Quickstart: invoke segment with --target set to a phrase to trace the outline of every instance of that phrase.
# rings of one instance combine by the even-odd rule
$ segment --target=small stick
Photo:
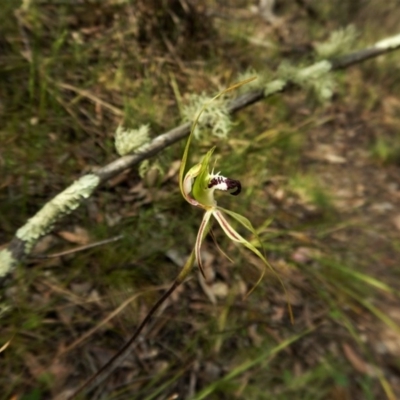
[[[47,259],[59,257],[71,254],[89,249],[99,246],[117,241],[122,239],[123,235],[122,234],[111,238],[102,240],[94,243],[89,244],[76,247],[75,248],[56,253],[45,255],[47,254],[39,255],[31,255],[30,254],[29,259]]]

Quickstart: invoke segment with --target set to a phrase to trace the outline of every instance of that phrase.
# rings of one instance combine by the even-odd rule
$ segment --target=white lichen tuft
[[[165,171],[159,161],[157,160],[152,163],[148,160],[144,160],[139,167],[139,175],[143,180],[146,187],[153,187],[157,185],[162,179],[165,175]]]
[[[332,75],[328,74],[323,77],[324,78],[317,79],[312,82],[312,89],[313,91],[321,102],[325,102],[330,100],[333,96],[336,84],[335,80],[333,79]]]
[[[158,171],[158,174],[160,174],[160,176],[164,176],[165,174],[164,168],[163,168],[158,160],[157,160],[152,163],[147,159],[140,164],[138,171],[139,172],[139,176],[143,179],[149,172],[154,171]]]
[[[245,81],[252,78],[257,78],[244,85],[239,87],[238,91],[241,93],[247,92],[253,90],[260,89],[265,85],[269,78],[268,74],[266,73],[259,73],[253,68],[248,68],[246,71],[239,74],[236,81],[239,82]]]
[[[222,96],[219,98],[211,101],[211,98],[204,94],[199,95],[195,94],[189,95],[189,100],[188,104],[182,107],[182,118],[184,122],[194,122],[202,110],[202,112],[195,128],[194,133],[195,138],[198,139],[207,131],[211,131],[212,135],[221,138],[226,138],[233,125],[228,110],[226,97]]]
[[[327,60],[323,60],[323,61],[318,62],[308,67],[300,69],[296,75],[296,79],[301,82],[302,81],[310,81],[315,79],[319,79],[321,77],[326,75],[326,73],[330,72],[332,68],[332,64],[328,61]]]
[[[150,142],[149,131],[149,125],[143,125],[137,129],[126,129],[120,125],[117,129],[115,135],[115,146],[117,151],[120,156],[123,156],[128,154],[137,152]]]
[[[9,274],[13,269],[15,266],[17,262],[12,255],[12,254],[8,249],[4,249],[0,251],[0,278],[2,278]]]
[[[287,81],[281,79],[277,79],[275,80],[274,80],[265,85],[264,90],[264,96],[266,96],[266,97],[275,93],[277,93],[283,90],[287,83]]]
[[[387,38],[376,43],[374,47],[378,48],[387,49],[393,49],[399,47],[400,47],[400,34],[397,35],[392,37]]]
[[[316,45],[315,49],[317,54],[320,59],[327,59],[340,56],[352,50],[358,35],[356,29],[352,24],[347,27],[332,32],[328,40],[322,43]]]
[[[305,68],[298,68],[286,62],[283,62],[278,69],[278,76],[285,81],[290,81],[304,88],[313,90],[313,91],[322,102],[330,99],[334,91],[335,83],[332,77],[329,73],[332,69],[332,65],[328,60],[323,60]]]
[[[70,186],[47,203],[34,217],[30,218],[26,224],[17,231],[16,237],[25,242],[25,253],[28,254],[38,239],[50,231],[55,222],[62,216],[71,212],[79,206],[83,199],[89,198],[92,193],[100,182],[100,178],[93,174],[89,174],[82,177],[76,181]]]
[[[139,176],[143,179],[150,168],[150,161],[147,159],[140,163],[138,170]]]

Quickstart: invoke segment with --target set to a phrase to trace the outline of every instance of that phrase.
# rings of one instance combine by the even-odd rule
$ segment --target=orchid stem
[[[181,285],[192,269],[195,259],[195,254],[193,250],[183,268],[171,286],[157,301],[152,307],[136,330],[129,339],[117,353],[102,367],[81,385],[68,399],[69,400],[76,399],[80,394],[87,393],[101,384],[125,359],[129,355],[129,351],[144,328],[151,320],[154,314],[173,292]]]

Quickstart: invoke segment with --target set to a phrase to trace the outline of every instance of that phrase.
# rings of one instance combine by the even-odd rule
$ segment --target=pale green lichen
[[[246,81],[252,78],[257,78],[253,80],[238,88],[239,93],[247,92],[252,90],[261,89],[265,85],[269,78],[268,74],[264,72],[259,74],[254,68],[249,68],[244,72],[240,73],[237,78],[237,82]]]
[[[162,179],[165,175],[165,171],[164,169],[158,160],[154,160],[151,164],[149,160],[144,160],[139,167],[139,175],[143,180],[144,184],[148,187],[153,187],[157,185]]]
[[[10,251],[8,249],[4,249],[0,251],[0,278],[4,277],[10,273],[16,264],[17,262]]]
[[[328,60],[324,60],[314,64],[309,67],[300,70],[297,75],[296,79],[299,84],[305,87],[310,87],[321,101],[325,101],[330,99],[332,97],[335,85],[332,75],[328,73],[332,70],[332,65]]]
[[[314,92],[317,96],[320,101],[323,102],[330,100],[332,98],[336,84],[335,80],[333,79],[332,75],[327,74],[324,78],[314,80],[312,83],[312,88]]]
[[[282,62],[278,70],[278,76],[282,79],[288,82],[289,81],[293,82],[298,85],[305,88],[312,89],[320,100],[324,101],[330,99],[333,93],[335,84],[333,78],[329,73],[332,69],[332,65],[328,60],[323,60],[305,68],[299,68],[292,65],[287,62]]]
[[[277,79],[270,82],[266,85],[265,84],[264,92],[264,96],[266,96],[266,97],[275,93],[277,93],[283,90],[287,83],[285,80]]]
[[[140,163],[138,170],[139,176],[143,179],[146,174],[148,171],[150,167],[150,161],[147,159]]]
[[[385,49],[393,49],[399,47],[400,47],[400,34],[397,35],[389,38],[387,38],[376,43],[374,47]]]
[[[164,169],[158,160],[153,161],[152,163],[147,159],[140,164],[138,171],[139,175],[142,179],[151,171],[153,171],[157,170],[161,177],[165,175],[165,171]]]
[[[115,146],[117,151],[120,156],[123,156],[128,154],[137,152],[141,150],[150,142],[149,131],[149,125],[143,125],[137,129],[126,129],[120,125],[117,129],[115,135]]]
[[[93,174],[89,174],[82,177],[76,181],[70,186],[47,203],[34,217],[30,218],[26,224],[17,231],[16,237],[25,242],[25,253],[28,254],[38,239],[50,231],[55,222],[63,215],[68,214],[74,210],[79,206],[83,199],[89,198],[92,193],[100,182],[100,178]]]
[[[320,59],[326,59],[340,56],[352,50],[354,46],[355,42],[357,38],[357,31],[353,25],[349,25],[348,27],[337,30],[331,33],[329,39],[326,41],[316,45],[315,48],[317,54]]]
[[[287,62],[282,62],[278,70],[278,75],[284,79],[292,81],[298,84],[302,85],[319,78],[323,76],[332,69],[332,65],[328,60],[323,60],[305,68],[299,68],[294,66]]]
[[[181,111],[183,120],[185,122],[194,122],[201,111],[201,114],[197,122],[194,132],[195,139],[199,139],[207,131],[211,131],[212,135],[221,138],[226,138],[233,125],[230,116],[227,105],[227,99],[225,95],[211,101],[211,98],[203,93],[202,95],[193,94],[189,95],[189,100],[188,104],[183,106]],[[203,107],[207,104],[206,108]]]

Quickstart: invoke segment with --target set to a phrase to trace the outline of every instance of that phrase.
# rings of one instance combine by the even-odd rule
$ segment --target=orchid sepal
[[[200,168],[199,173],[197,177],[194,182],[192,190],[193,196],[203,208],[208,209],[212,208],[216,206],[216,202],[213,195],[213,190],[209,188],[209,184],[212,177],[209,171],[209,166],[212,155],[216,147],[212,147],[206,154],[203,158],[200,164]]]
[[[182,182],[181,192],[186,201],[190,203],[191,205],[195,206],[199,206],[199,203],[195,199],[190,196],[190,194],[192,191],[193,186],[193,182],[198,175],[199,174],[201,165],[197,164],[188,171],[185,176]]]
[[[266,268],[270,269],[280,283],[285,293],[288,303],[288,307],[290,318],[292,322],[294,321],[293,314],[290,304],[287,290],[281,278],[262,253],[251,243],[239,235],[225,219],[226,223],[235,234],[241,238],[241,243],[259,257],[263,262],[265,267],[260,277],[256,283],[248,294],[250,294],[254,289],[261,281],[265,274]],[[250,221],[245,217],[239,214],[227,209],[220,207],[217,209],[226,213],[232,217],[253,234],[256,238],[259,244],[262,246],[262,242],[259,237],[257,232]]]
[[[201,246],[210,228],[210,220],[213,213],[213,210],[209,210],[204,213],[204,215],[196,238],[195,249],[195,258],[196,258],[199,269],[204,278],[206,279],[203,266],[202,264],[201,251]]]

